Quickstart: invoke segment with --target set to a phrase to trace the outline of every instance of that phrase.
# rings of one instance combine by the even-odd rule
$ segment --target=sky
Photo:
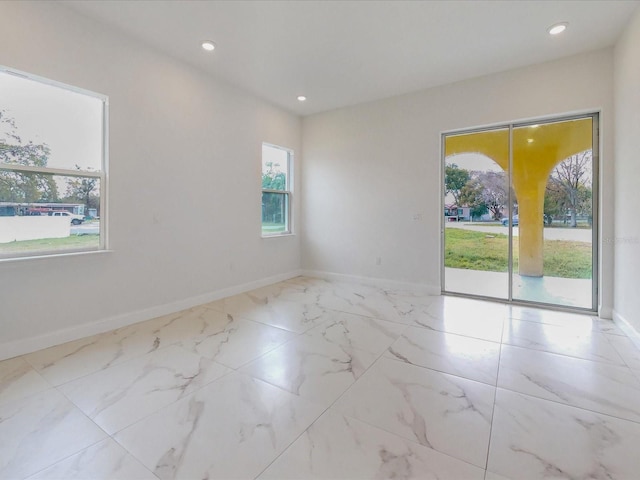
[[[456,164],[459,168],[471,171],[494,171],[498,172],[503,171],[501,167],[498,164],[488,157],[477,153],[462,153],[464,154],[450,155],[445,160],[447,165]]]
[[[262,149],[262,171],[266,172],[269,168],[266,163],[272,163],[272,168],[274,173],[287,173],[287,169],[288,151],[284,149],[275,147],[269,145],[263,144]]]
[[[0,71],[0,108],[7,117],[14,119],[18,134],[24,144],[30,140],[37,144],[45,143],[50,147],[51,153],[48,164],[49,167],[75,170],[77,164],[83,169],[96,171],[101,169],[102,150],[103,120],[103,103],[100,99],[36,81],[19,77]],[[3,124],[0,128],[0,140],[6,141],[7,126]]]

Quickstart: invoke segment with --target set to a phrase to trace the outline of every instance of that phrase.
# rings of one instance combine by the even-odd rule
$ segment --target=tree
[[[284,191],[286,186],[286,177],[285,173],[278,170],[280,164],[271,162],[267,162],[266,165],[268,169],[262,175],[262,189],[273,190],[277,190]]]
[[[587,216],[589,224],[590,226],[592,222],[592,187],[584,185],[580,185],[578,189],[578,198],[577,211],[579,214]]]
[[[559,163],[554,169],[551,174],[548,182],[547,189],[552,197],[555,196],[558,206],[564,210],[566,208],[570,214],[570,227],[577,227],[577,216],[579,212],[591,216],[591,180],[592,150],[587,150],[571,156]]]
[[[509,196],[506,184],[505,172],[486,171],[477,173],[478,188],[481,189],[481,198],[487,209],[491,212],[492,216],[495,220],[500,220],[502,216],[502,211],[508,203]]]
[[[463,188],[460,193],[460,200],[461,204],[470,207],[470,214],[471,218],[478,218],[486,214],[489,210],[483,196],[483,187],[477,178],[471,178]]]
[[[562,189],[556,184],[549,179],[546,187],[544,201],[544,213],[553,217],[563,217],[567,209],[567,198],[564,189]]]
[[[65,200],[72,202],[79,202],[85,204],[85,214],[88,214],[90,208],[94,208],[99,209],[99,195],[94,195],[94,191],[98,184],[98,178],[88,177],[71,177],[67,180],[66,195]],[[76,165],[76,169],[80,170],[80,166]]]
[[[56,183],[51,174],[1,170],[0,175],[0,201],[25,203],[40,202],[50,202],[58,200],[58,192]],[[11,165],[38,167],[46,167],[50,153],[50,149],[46,143],[36,144],[31,141],[25,143],[18,134],[18,129],[14,119],[7,116],[6,111],[0,110],[0,163]]]
[[[284,222],[284,194],[264,192],[262,196],[262,213],[263,221],[276,222]],[[280,164],[271,162],[266,162],[267,172],[263,171],[262,178],[262,189],[267,190],[286,191],[286,174],[279,170]]]
[[[445,167],[445,195],[450,194],[452,195],[457,206],[461,206],[461,198],[460,198],[462,190],[469,181],[471,177],[469,172],[465,169],[461,169],[455,164],[450,164]]]

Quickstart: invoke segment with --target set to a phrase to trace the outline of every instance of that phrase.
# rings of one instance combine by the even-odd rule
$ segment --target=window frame
[[[103,252],[109,249],[108,233],[108,169],[109,147],[109,96],[26,72],[14,69],[0,64],[0,74],[7,74],[30,81],[34,81],[42,84],[95,98],[102,102],[102,121],[100,170],[96,171],[47,167],[39,167],[9,164],[0,162],[0,171],[39,173],[49,175],[59,175],[68,177],[87,178],[97,178],[100,183],[100,212],[99,243],[98,247],[74,248],[50,250],[41,250],[30,252],[23,252],[14,255],[8,254],[0,256],[0,262],[34,259],[39,257],[64,256],[75,254],[97,253]]]
[[[263,223],[262,218],[262,210],[260,220],[261,238],[271,238],[292,235],[294,235],[292,220],[293,218],[292,212],[293,192],[293,173],[294,153],[293,149],[274,144],[267,142],[262,142],[261,147],[261,166],[260,170],[262,179],[263,169],[262,171],[263,161],[262,150],[265,147],[281,150],[287,153],[287,158],[286,179],[285,190],[261,189],[261,205],[263,193],[284,194],[286,199],[286,227],[283,232],[265,233],[262,227]]]

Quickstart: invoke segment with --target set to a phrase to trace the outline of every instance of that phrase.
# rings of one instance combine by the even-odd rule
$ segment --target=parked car
[[[49,216],[61,216],[68,217],[70,220],[71,224],[76,225],[78,225],[84,222],[84,217],[80,215],[73,214],[67,211],[51,211],[53,212],[49,212]]]
[[[551,225],[553,221],[551,215],[545,214],[543,216],[543,224],[546,225]],[[512,220],[513,224],[513,226],[518,226],[519,222],[519,218],[517,214],[515,215],[514,215]],[[503,218],[501,222],[503,226],[508,226],[508,218]]]
[[[512,216],[512,222],[513,226],[518,226],[519,220],[518,221],[518,216],[517,214]],[[508,218],[505,218],[501,220],[503,226],[508,226],[509,223]]]

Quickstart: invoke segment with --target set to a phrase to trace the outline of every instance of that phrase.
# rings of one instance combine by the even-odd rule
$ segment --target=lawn
[[[489,234],[448,227],[445,231],[445,267],[501,272],[506,272],[508,268],[508,236],[503,234]],[[590,279],[592,275],[591,268],[592,251],[591,244],[584,242],[553,240],[544,242],[544,275],[554,277]],[[514,244],[514,269],[517,270],[518,262],[517,240]]]
[[[50,251],[71,249],[98,248],[99,244],[99,235],[72,235],[65,238],[56,238],[20,241],[0,244],[0,254],[12,254],[22,252]]]
[[[283,223],[276,223],[264,222],[263,220],[262,225],[262,232],[263,234],[267,234],[280,233],[285,232],[287,226]]]

